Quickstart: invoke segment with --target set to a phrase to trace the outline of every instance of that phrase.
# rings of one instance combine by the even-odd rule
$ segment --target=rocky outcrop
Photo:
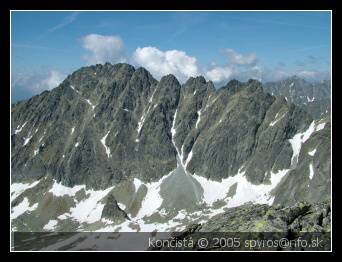
[[[264,205],[258,205],[246,204],[246,205],[230,209],[224,213],[212,218],[206,223],[197,228],[196,232],[294,232],[330,232],[331,228],[330,215],[330,202],[322,202],[313,204],[306,202],[298,202],[292,206],[276,205],[272,206]]]
[[[304,250],[330,250],[331,215],[330,202],[324,202],[312,204],[307,202],[298,202],[291,206],[275,205],[275,206],[247,204],[236,208],[229,209],[224,213],[216,216],[210,219],[205,223],[191,225],[181,232],[173,233],[172,239],[181,240],[191,240],[195,243],[193,247],[189,248],[185,248],[181,247],[180,249],[191,250],[253,250],[253,248],[244,246],[245,240],[256,239],[260,241],[263,239],[268,240],[285,238],[289,240],[293,240],[304,239],[309,242],[317,237],[322,241],[320,247],[312,247],[306,246]],[[235,238],[239,239],[240,246],[236,248],[225,246],[218,247],[215,241],[209,241],[214,238],[226,238],[224,237]],[[254,247],[254,250],[302,250],[304,246],[280,247],[270,246],[261,248]],[[209,239],[208,245],[204,248],[198,245],[198,239],[203,238]],[[154,248],[156,249],[169,250],[178,250],[176,248]]]
[[[116,200],[113,195],[109,195],[107,198],[106,203],[102,211],[102,213],[101,217],[106,219],[110,219],[111,220],[118,224],[121,223],[127,219],[129,220],[129,218],[125,211],[120,208]]]

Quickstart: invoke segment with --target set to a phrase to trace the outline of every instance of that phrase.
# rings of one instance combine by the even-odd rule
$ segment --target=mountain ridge
[[[38,181],[42,199],[37,202],[39,211],[51,193],[54,205],[61,201],[70,207],[83,203],[76,199],[59,200],[65,191],[72,197],[76,189],[82,201],[90,201],[87,196],[99,198],[95,209],[106,206],[107,213],[117,218],[123,223],[131,223],[132,227],[142,219],[147,222],[164,219],[162,214],[182,216],[182,210],[196,213],[198,209],[216,213],[226,206],[233,207],[248,202],[275,204],[287,204],[299,201],[314,201],[330,199],[330,120],[326,118],[318,120],[296,105],[266,92],[258,80],[250,80],[245,83],[233,80],[221,89],[215,89],[213,83],[200,76],[191,78],[182,85],[174,75],[166,75],[158,81],[144,68],[137,69],[127,64],[107,64],[81,68],[70,75],[56,88],[42,93],[26,101],[12,105],[11,154],[12,183],[19,188],[26,187]],[[19,195],[13,204],[14,209],[28,202],[34,204],[37,198],[28,193],[19,191]],[[85,223],[75,212],[70,211],[67,216]],[[45,218],[57,219],[45,214]]]

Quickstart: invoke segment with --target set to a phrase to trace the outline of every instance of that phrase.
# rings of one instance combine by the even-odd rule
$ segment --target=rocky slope
[[[155,80],[147,70],[126,64],[106,64],[80,68],[69,76],[56,88],[21,102],[12,105],[11,141],[12,207],[13,228],[17,230],[106,230],[180,230],[191,222],[205,220],[229,208],[249,202],[265,204],[291,204],[301,200],[320,201],[330,198],[330,118],[315,120],[304,110],[280,97],[275,97],[264,91],[260,82],[253,80],[243,83],[234,80],[218,90],[202,77],[191,78],[182,86],[173,75],[164,76],[160,81]]]
[[[325,116],[330,115],[331,107],[331,82],[328,80],[321,82],[312,83],[308,82],[303,79],[296,76],[294,76],[280,81],[274,82],[269,82],[264,85],[266,91],[272,94],[272,95],[280,97],[280,96],[285,97],[288,101],[293,103],[301,107],[312,115],[315,119],[319,119]]]
[[[231,209],[210,219],[206,223],[189,225],[183,232],[172,233],[172,239],[181,240],[191,240],[195,243],[193,247],[189,248],[177,248],[173,247],[151,248],[151,250],[253,250],[330,250],[331,233],[331,210],[329,202],[323,202],[312,204],[305,202],[299,202],[292,206],[288,206],[276,205],[272,206],[264,205],[245,205]],[[265,246],[251,245],[247,246],[244,244],[254,242],[246,242],[254,239],[279,240],[285,238],[298,244],[292,246],[288,245],[278,246],[269,244]],[[238,239],[239,247],[237,244],[235,247],[222,244],[217,244],[216,241],[209,241],[216,238],[234,238]],[[208,245],[204,248],[198,245],[200,238],[208,238]],[[319,247],[308,245],[318,237],[321,242]],[[300,246],[298,241],[305,240],[307,244]],[[223,234],[230,232],[232,234]]]

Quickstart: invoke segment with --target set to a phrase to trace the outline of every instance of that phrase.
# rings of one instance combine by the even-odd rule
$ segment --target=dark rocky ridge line
[[[107,64],[81,68],[70,75],[56,88],[50,91],[46,91],[28,100],[12,104],[12,157],[12,181],[35,180],[48,175],[68,186],[84,184],[92,188],[105,188],[131,177],[136,177],[147,182],[157,180],[176,168],[176,150],[172,142],[171,126],[177,109],[175,143],[182,155],[182,161],[187,164],[187,171],[218,181],[229,176],[234,176],[243,165],[248,180],[256,184],[267,183],[271,171],[275,173],[291,166],[292,149],[289,141],[296,133],[305,131],[313,120],[309,114],[283,98],[276,98],[264,91],[260,82],[253,80],[243,83],[233,80],[217,91],[212,83],[201,77],[191,78],[182,86],[173,75],[164,76],[160,81],[155,80],[147,70],[126,64]],[[326,165],[322,170],[314,167],[326,197],[328,183],[321,182],[330,175],[330,145],[323,144],[324,150],[317,153],[319,160],[318,165]],[[291,183],[298,185],[307,185],[307,180],[302,173],[308,174],[309,170],[304,170],[309,161],[307,156],[300,152],[302,157],[300,174],[291,179]],[[314,137],[306,142],[315,147],[321,140],[330,136],[330,130],[323,129]],[[304,198],[311,194],[318,198],[323,194],[312,189],[304,193],[301,187],[294,192]],[[280,111],[284,117],[272,126]]]

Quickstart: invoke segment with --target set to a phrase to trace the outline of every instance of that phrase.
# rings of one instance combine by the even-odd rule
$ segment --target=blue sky
[[[256,78],[262,81],[277,80],[295,74],[315,80],[321,80],[328,77],[330,70],[330,12],[325,12],[12,12],[12,96],[15,101],[54,87],[69,73],[81,66],[108,61],[112,63],[127,62],[137,66],[144,66],[157,78],[166,73],[173,73],[183,82],[190,76],[201,74],[219,84],[224,83],[233,78],[241,79]]]

